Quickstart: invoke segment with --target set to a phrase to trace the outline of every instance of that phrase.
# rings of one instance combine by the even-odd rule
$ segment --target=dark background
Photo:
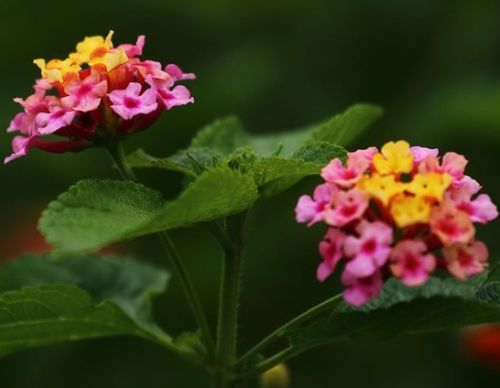
[[[386,140],[403,138],[417,144],[465,153],[470,161],[469,172],[483,184],[495,202],[500,203],[497,153],[500,142],[500,1],[389,0],[295,1],[231,0],[189,1],[183,0],[60,1],[0,0],[0,123],[5,128],[19,108],[11,99],[28,95],[38,69],[30,62],[37,57],[64,57],[84,35],[106,34],[109,29],[115,29],[115,43],[132,42],[142,33],[148,35],[144,57],[177,64],[197,74],[198,80],[189,84],[196,99],[195,105],[165,113],[155,127],[136,136],[124,144],[129,151],[142,146],[154,155],[165,156],[187,145],[195,130],[214,119],[229,114],[238,114],[251,132],[271,132],[303,126],[327,117],[355,102],[374,102],[386,108],[386,117],[360,139],[360,145],[380,145]],[[263,205],[256,213],[246,257],[241,317],[242,348],[246,348],[278,324],[339,289],[333,280],[320,286],[313,277],[319,259],[315,249],[322,228],[307,229],[294,223],[293,210],[298,195],[310,191],[317,180],[310,179]],[[442,387],[465,388],[499,384],[499,375],[463,351],[462,332],[397,339],[387,343],[343,342],[302,356],[290,362],[293,387]],[[206,376],[152,345],[137,340],[117,338],[30,350],[0,360],[0,387],[5,388],[206,387]],[[97,149],[78,154],[52,155],[35,150],[27,157],[0,168],[0,231],[1,257],[7,259],[21,252],[40,250],[44,246],[36,232],[37,217],[44,205],[78,179],[89,177],[115,177],[107,157]],[[216,246],[202,230],[194,229],[174,233],[213,319],[220,259]],[[155,316],[174,334],[194,327],[178,283],[173,279],[168,293],[155,303]],[[154,238],[145,238],[112,249],[163,266],[162,251]],[[173,197],[180,188],[180,176],[157,171],[142,173],[141,178]],[[490,244],[492,260],[500,256],[499,221],[479,233]],[[10,134],[0,134],[0,155],[10,154]]]

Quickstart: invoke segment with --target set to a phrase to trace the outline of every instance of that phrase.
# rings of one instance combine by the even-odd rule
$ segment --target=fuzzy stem
[[[158,236],[170,260],[171,267],[175,275],[180,281],[190,307],[201,332],[202,339],[207,349],[209,357],[213,356],[215,345],[210,328],[196,291],[188,273],[176,249],[174,244],[167,232],[158,232]]]
[[[106,148],[114,163],[115,163],[122,178],[126,180],[137,181],[136,177],[126,160],[123,148],[119,142],[111,142],[106,144]]]
[[[234,385],[234,376],[230,368],[236,358],[237,350],[237,335],[240,279],[242,248],[242,241],[243,227],[246,215],[244,214],[226,219],[223,227],[218,229],[220,233],[216,235],[224,250],[224,259],[220,290],[218,319],[217,332],[217,342],[215,355],[216,363],[216,369],[214,377],[214,383],[217,388],[226,388]]]
[[[210,328],[196,291],[182,260],[179,255],[168,233],[164,231],[157,234],[171,263],[171,267],[175,275],[180,281],[190,307],[201,332],[202,340],[206,346],[209,357],[213,357],[215,345]],[[106,147],[112,159],[115,163],[123,178],[128,180],[137,181],[135,175],[126,160],[125,155],[120,143],[112,143],[106,146]]]

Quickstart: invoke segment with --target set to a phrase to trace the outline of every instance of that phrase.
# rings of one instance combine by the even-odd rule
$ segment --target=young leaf
[[[323,141],[343,146],[349,145],[357,137],[383,115],[383,111],[380,107],[364,104],[357,104],[349,108],[344,112],[335,116],[331,119],[315,128],[310,135],[310,140]]]
[[[217,166],[223,158],[222,155],[208,148],[191,148],[186,150],[182,150],[167,158],[157,158],[148,154],[144,150],[139,149],[127,156],[127,161],[130,166],[134,168],[158,168],[166,170],[179,172],[192,177],[196,177],[206,170]]]
[[[240,121],[237,117],[232,116],[217,120],[203,128],[196,134],[191,143],[190,148],[208,148],[217,152],[223,155],[228,155],[236,149],[249,144],[248,135],[245,131]]]
[[[260,190],[261,196],[268,197],[275,195],[294,185],[303,178],[309,175],[314,175],[318,174],[321,168],[319,165],[299,159],[287,158],[283,158],[275,156],[271,156],[262,158],[255,163],[252,169],[252,173],[256,183]]]
[[[391,339],[398,335],[430,332],[454,329],[476,324],[500,322],[500,282],[491,278],[481,284],[483,277],[479,276],[467,282],[462,282],[455,279],[444,280],[432,278],[422,287],[412,288],[406,287],[394,278],[388,281],[380,297],[363,308],[357,310],[341,304],[328,316],[317,320],[305,326],[292,328],[285,334],[289,339],[292,346],[302,348],[326,344],[347,337],[360,337],[364,339]]]
[[[344,112],[336,115],[329,120],[323,123],[303,129],[266,135],[256,135],[251,137],[251,143],[260,155],[271,155],[280,145],[283,149],[282,156],[290,156],[297,152],[306,142],[313,141],[325,142],[341,146],[347,146],[358,136],[371,125],[382,116],[383,112],[381,108],[376,106],[365,104],[357,104],[350,107]]]
[[[342,147],[324,142],[316,142],[312,141],[307,143],[303,146],[290,158],[285,158],[278,156],[263,157],[255,162],[251,170],[256,183],[260,190],[261,196],[269,197],[277,194],[287,189],[295,184],[303,178],[307,176],[319,174],[322,167],[332,159],[338,157],[345,158],[346,152]]]
[[[5,354],[31,347],[105,336],[130,335],[138,336],[170,347],[172,340],[152,323],[150,315],[150,303],[153,296],[165,290],[168,280],[168,273],[136,262],[97,256],[66,256],[57,258],[49,254],[38,256],[26,256],[0,267],[0,356]]]
[[[292,158],[283,158],[275,156],[271,156],[260,159],[256,162],[252,169],[255,181],[259,187],[263,186],[269,183],[283,178],[292,177],[302,178],[308,175],[314,175],[319,173],[321,166],[314,163],[304,161],[304,160]]]
[[[314,163],[320,166],[324,166],[328,164],[332,159],[339,158],[343,160],[346,158],[347,152],[343,147],[337,145],[322,141],[308,141],[294,153],[293,157],[297,159],[301,159],[306,162]]]
[[[42,215],[39,226],[47,241],[62,250],[73,251],[94,250],[111,243],[169,229],[184,227],[201,222],[209,221],[241,212],[251,206],[257,198],[257,189],[251,176],[242,174],[227,167],[217,167],[202,174],[182,192],[178,198],[169,202],[164,201],[159,193],[142,185],[130,181],[92,180],[81,181],[49,205]]]
[[[233,116],[218,120],[199,131],[192,141],[190,148],[181,151],[167,158],[159,159],[146,154],[143,150],[139,150],[128,156],[128,162],[132,167],[141,168],[156,167],[179,172],[192,176],[197,176],[202,172],[225,162],[229,163],[237,153],[243,150],[262,156],[273,156],[292,157],[314,163],[325,165],[332,159],[344,155],[344,149],[340,146],[348,144],[382,115],[382,111],[379,107],[363,104],[353,106],[324,123],[308,128],[274,134],[258,135],[251,135],[245,132],[239,120]]]
[[[250,143],[259,155],[267,156],[275,154],[278,150],[281,156],[290,156],[304,144],[308,139],[313,128],[309,127],[302,129],[296,129],[289,131],[284,131],[276,133],[257,135],[251,136]]]

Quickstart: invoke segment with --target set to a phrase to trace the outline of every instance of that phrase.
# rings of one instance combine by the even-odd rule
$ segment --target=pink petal
[[[360,234],[359,238],[352,236],[347,237],[344,244],[344,251],[346,256],[354,258],[346,265],[346,270],[352,277],[363,277],[370,276],[387,262],[391,251],[390,245],[392,244],[392,228],[383,222],[378,221],[371,223],[363,221],[357,226],[356,231]]]
[[[296,219],[297,223],[303,223],[316,222],[317,214],[322,212],[318,211],[316,202],[308,195],[304,195],[300,197],[295,209]]]
[[[455,179],[461,179],[464,175],[465,168],[468,162],[466,158],[459,154],[453,152],[449,152],[444,155],[442,163],[442,167],[443,171],[448,173]]]
[[[313,197],[316,202],[330,203],[332,199],[333,196],[337,194],[339,190],[337,188],[335,185],[327,184],[329,183],[325,183],[317,186],[314,191]]]
[[[475,234],[475,229],[469,216],[466,212],[458,210],[449,204],[444,202],[439,206],[434,208],[431,213],[430,224],[431,232],[438,236],[441,241],[446,245],[451,245],[457,243],[467,243],[472,240]]]
[[[435,257],[431,254],[425,254],[428,248],[424,242],[411,240],[403,240],[396,245],[393,250],[391,256],[391,263],[390,268],[393,274],[405,284],[409,286],[419,286],[427,281],[431,272],[435,269],[436,263]]]
[[[345,271],[342,276],[342,281],[345,286],[347,286],[343,293],[344,300],[349,304],[358,307],[362,306],[371,300],[379,296],[383,286],[382,276],[380,272],[375,272],[372,276],[360,279],[352,276],[349,272]]]
[[[333,197],[331,206],[325,210],[325,219],[326,223],[332,226],[342,227],[360,218],[364,213],[368,207],[368,199],[365,193],[358,189],[355,188],[348,191],[340,191]]]
[[[486,268],[489,254],[486,246],[483,242],[475,241],[469,244],[458,244],[443,248],[443,255],[447,264],[447,268],[450,273],[459,279],[464,280],[481,272]]]
[[[306,223],[310,226],[322,220],[323,220],[324,211],[326,207],[330,202],[332,197],[337,190],[334,186],[327,184],[321,184],[316,187],[312,199],[309,195],[304,195],[300,197],[295,210],[297,223]]]
[[[475,180],[469,176],[465,176],[460,179],[455,179],[452,183],[452,187],[458,189],[463,189],[471,193],[471,195],[476,193],[480,191],[481,189],[481,185]]]
[[[343,165],[342,161],[338,158],[333,159],[329,164],[322,169],[321,175],[327,182],[339,185],[340,187],[349,188],[358,182],[370,164],[366,158],[360,154],[352,154],[347,160],[345,168]]]
[[[355,277],[360,278],[367,277],[373,275],[378,268],[372,259],[365,256],[359,256],[348,262],[345,269],[347,271]]]
[[[430,156],[436,158],[437,158],[439,154],[439,150],[437,148],[431,149],[431,148],[416,146],[414,146],[410,148],[410,152],[412,152],[414,156],[414,164],[418,164],[429,157]]]
[[[196,77],[194,73],[184,73],[179,66],[178,66],[174,64],[168,64],[165,68],[164,70],[175,80],[192,80],[196,79]]]
[[[156,61],[147,60],[141,62],[133,63],[134,67],[142,78],[146,80],[149,75],[155,80],[162,80],[170,82],[170,86],[174,84],[174,79],[166,72],[161,69],[161,63]]]
[[[190,103],[194,103],[194,99],[191,95],[189,90],[185,86],[179,85],[164,95],[160,94],[164,105],[166,109],[170,109],[177,106],[182,106]]]
[[[19,136],[15,136],[12,141],[12,149],[13,153],[9,156],[4,159],[4,164],[10,163],[12,161],[28,154],[30,147],[31,149],[31,144],[35,136],[29,137]]]
[[[123,44],[118,46],[118,49],[123,49],[125,52],[128,58],[131,58],[136,57],[142,55],[143,50],[145,43],[145,37],[144,35],[140,35],[137,39],[135,45],[129,44]]]
[[[322,283],[323,282],[332,274],[333,270],[330,265],[326,262],[325,263],[324,261],[319,264],[317,269],[316,276],[317,280]]]
[[[471,211],[470,214],[472,221],[485,224],[493,220],[498,217],[498,210],[495,204],[493,204],[490,197],[485,194],[480,194],[475,200],[470,203],[471,207]]]
[[[12,119],[8,128],[7,127],[7,132],[11,132],[18,131],[24,134],[28,134],[31,133],[34,127],[34,116],[24,112],[20,112]]]
[[[369,147],[369,148],[358,150],[357,151],[348,153],[348,158],[353,158],[351,157],[357,158],[361,157],[362,158],[369,162],[369,164],[371,164],[374,156],[378,153],[378,149],[375,147]]]
[[[108,96],[112,102],[111,109],[125,120],[129,120],[139,114],[147,114],[156,110],[158,106],[156,99],[156,93],[151,89],[147,89],[141,96],[139,94],[142,88],[141,84],[137,83],[130,83],[126,89],[120,90],[115,90],[109,93]]]
[[[47,113],[43,112],[37,114],[35,120],[38,127],[38,132],[43,135],[51,134],[62,128],[69,126],[73,120],[76,114],[76,112],[59,107],[55,107]]]

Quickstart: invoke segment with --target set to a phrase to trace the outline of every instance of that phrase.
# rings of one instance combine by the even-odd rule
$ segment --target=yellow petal
[[[111,29],[108,33],[108,34],[105,39],[105,41],[109,48],[111,48],[113,47],[112,38],[114,34],[114,31],[112,30]]]
[[[393,173],[397,174],[402,173],[408,173],[412,171],[413,167],[413,161],[414,157],[410,150],[410,145],[405,141],[399,141],[397,142],[388,142],[382,147],[381,152],[375,155],[373,159],[373,163],[376,170],[379,174],[385,175]]]
[[[120,48],[121,49],[113,49],[107,52],[101,51],[98,52],[94,51],[91,56],[89,63],[92,66],[99,64],[104,64],[108,72],[112,70],[116,67],[127,62],[128,62],[128,58],[124,50]]]
[[[421,174],[416,174],[413,178],[412,182],[408,183],[408,191],[418,196],[434,199],[438,201],[442,201],[445,192],[451,184],[452,179],[450,175],[446,173],[443,174],[439,173],[431,173],[423,175]]]
[[[396,181],[394,175],[383,176],[376,173],[374,173],[370,176],[364,176],[358,183],[357,187],[367,193],[371,197],[377,199],[387,206],[390,200],[396,195],[404,192],[406,184]]]
[[[425,198],[400,194],[392,202],[390,211],[392,216],[398,227],[402,228],[419,223],[428,223],[429,221],[431,210],[431,205]]]
[[[40,68],[42,78],[46,79],[50,82],[56,82],[54,81],[62,82],[67,74],[72,73],[77,73],[81,68],[79,65],[75,64],[73,60],[68,58],[64,60],[57,59],[53,59],[47,62],[43,59],[36,59],[32,62]]]
[[[76,52],[70,54],[69,57],[76,61],[78,63],[85,63],[89,62],[91,55],[94,51],[98,49],[102,49],[106,51],[111,50],[112,46],[111,38],[113,34],[113,31],[111,31],[106,38],[99,36],[95,36],[85,37],[83,41],[79,42],[76,46]]]

